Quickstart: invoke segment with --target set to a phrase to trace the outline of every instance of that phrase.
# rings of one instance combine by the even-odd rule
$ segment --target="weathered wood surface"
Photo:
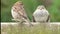
[[[53,25],[60,26],[60,22],[56,22],[44,23],[35,22],[37,23],[33,22],[32,22],[30,23],[34,26],[35,25],[40,25],[44,24],[48,25],[53,26]],[[4,26],[11,26],[9,25],[13,26],[17,26],[20,25],[18,21],[17,23],[15,22],[1,22],[1,28]],[[26,26],[27,25],[28,27],[29,23],[22,23]]]
[[[1,22],[1,25],[5,24],[8,25],[10,24],[13,25],[15,24],[16,25],[20,22],[15,23],[17,22]],[[55,24],[60,25],[60,22],[50,22],[50,24]],[[31,22],[31,24],[40,24],[37,22]],[[23,23],[27,25],[28,24],[30,23]]]
[[[30,27],[26,27],[29,25],[29,23],[23,23],[23,25],[21,26],[17,24],[19,23],[13,22],[1,22],[1,34],[31,34],[37,33],[37,32],[42,34],[42,32],[46,32],[43,34],[47,34],[45,33],[50,34],[49,32],[51,32],[51,34],[60,34],[60,22],[56,22],[46,23],[40,23],[36,22],[36,23],[31,22],[32,26],[33,24],[32,28]],[[17,33],[17,31],[18,31],[18,32]],[[29,33],[27,33],[27,32],[28,32]],[[35,33],[33,33],[33,32],[34,32]],[[27,26],[26,26],[26,25],[27,25]]]
[[[35,22],[37,23],[33,22],[32,22],[30,23],[34,26],[35,25],[44,25],[42,24],[52,26],[54,25],[55,26],[60,26],[60,22],[56,22],[44,23]],[[7,26],[5,27],[10,26],[19,26],[21,25],[17,22],[18,23],[14,22],[1,22],[1,29],[3,26]],[[22,24],[26,26],[27,25],[28,27],[29,23],[24,23]]]

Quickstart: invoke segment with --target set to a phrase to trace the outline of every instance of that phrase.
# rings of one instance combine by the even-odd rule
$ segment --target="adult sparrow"
[[[23,22],[30,22],[30,20],[28,18],[26,13],[24,9],[24,5],[23,5],[22,1],[17,1],[12,7],[11,12],[13,19],[11,19],[16,21]]]

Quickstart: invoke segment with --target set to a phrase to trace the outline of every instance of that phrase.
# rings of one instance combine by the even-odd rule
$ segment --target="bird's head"
[[[22,6],[23,5],[22,1],[17,1],[14,5],[18,6]]]
[[[44,6],[44,5],[40,5],[36,8],[41,10],[46,8]]]
[[[12,9],[13,7],[13,10],[17,12],[17,11],[21,11],[23,9],[23,5],[22,1],[18,1],[13,5]]]

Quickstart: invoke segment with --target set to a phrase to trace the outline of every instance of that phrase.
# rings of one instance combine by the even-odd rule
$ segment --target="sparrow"
[[[29,23],[30,22],[29,18],[28,18],[24,8],[24,6],[22,2],[23,1],[17,1],[12,7],[11,12],[13,19],[11,20],[22,22],[20,23],[24,22],[28,22]]]
[[[33,22],[50,22],[50,17],[49,13],[46,9],[44,5],[39,5],[33,13]]]

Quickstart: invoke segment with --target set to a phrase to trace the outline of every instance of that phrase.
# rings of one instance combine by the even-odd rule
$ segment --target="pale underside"
[[[37,9],[33,14],[33,15],[35,19],[35,21],[40,22],[46,22],[47,18],[48,18],[49,14],[47,10],[41,10]]]

